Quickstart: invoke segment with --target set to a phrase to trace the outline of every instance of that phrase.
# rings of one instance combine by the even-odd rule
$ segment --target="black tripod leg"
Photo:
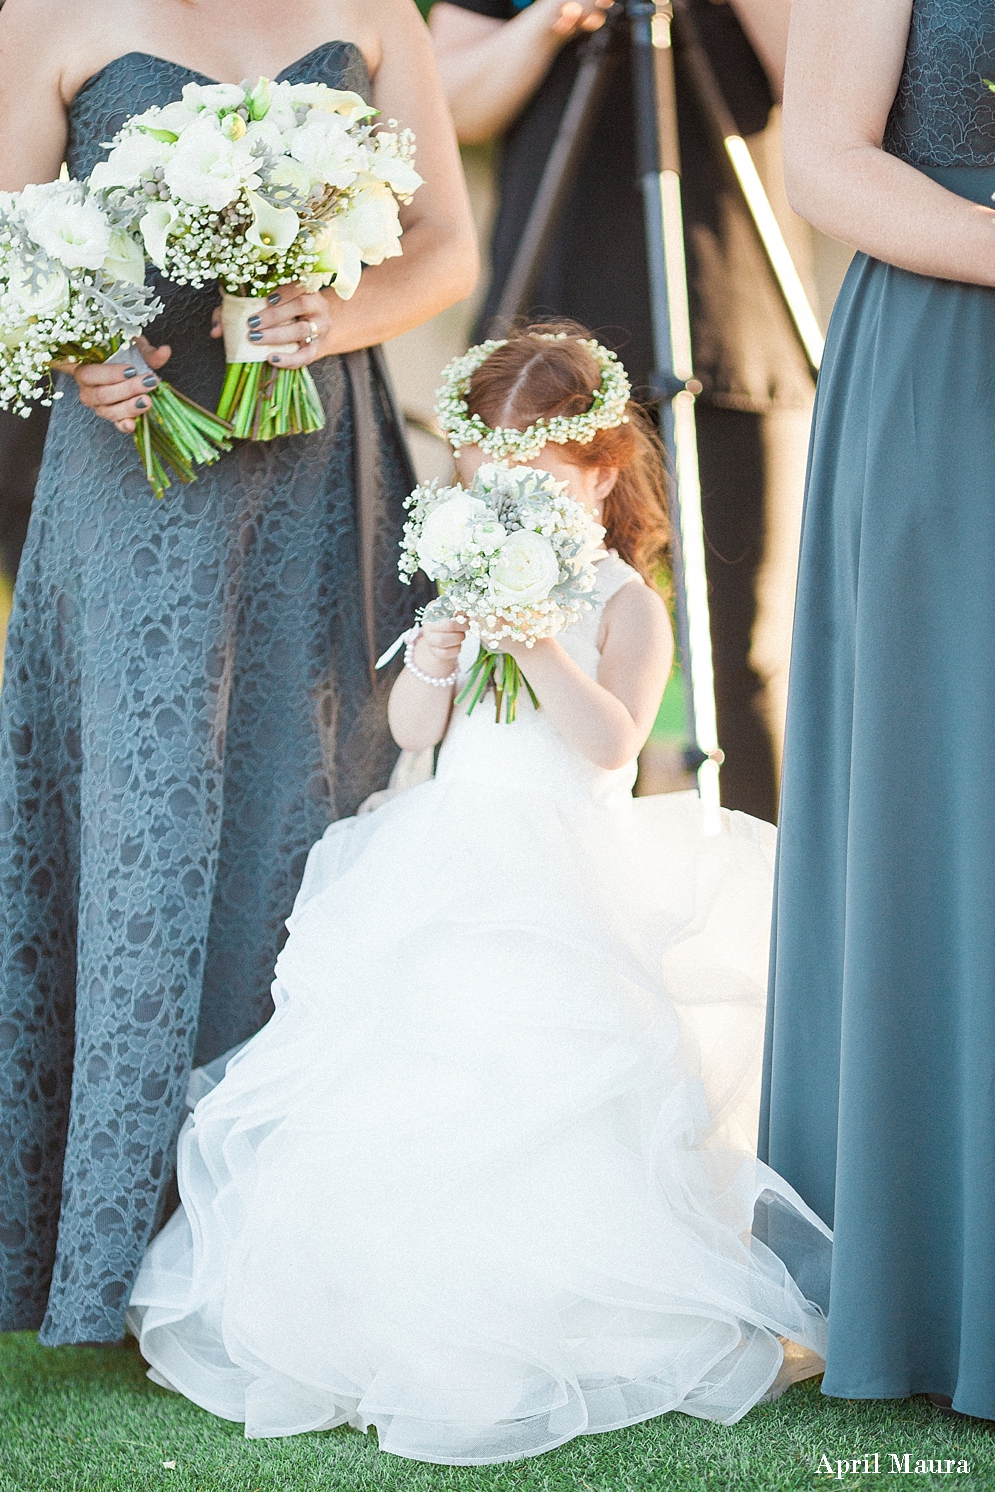
[[[607,24],[588,39],[560,125],[492,322],[492,328],[500,334],[515,317],[526,312],[559,225],[592,129],[599,112],[615,61],[615,29]]]

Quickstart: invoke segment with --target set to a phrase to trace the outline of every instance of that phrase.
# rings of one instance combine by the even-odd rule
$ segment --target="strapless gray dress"
[[[254,1034],[270,1016],[272,971],[309,847],[328,825],[385,782],[396,754],[385,726],[386,678],[371,684],[358,546],[353,405],[343,360],[333,356],[313,368],[328,418],[322,433],[265,444],[243,443],[187,488],[176,485],[157,503],[145,481],[133,444],[81,405],[71,379],[55,408],[10,622],[0,717],[0,1330],[38,1327],[48,1344],[119,1339],[134,1275],[163,1207],[189,1070]],[[71,106],[68,165],[84,177],[126,116],[176,97],[199,74],[153,56],[129,53],[90,77]],[[396,554],[409,471],[383,383],[370,374],[381,492],[374,563],[380,648],[410,622],[413,594],[396,579]],[[225,366],[221,345],[208,337],[215,293],[157,283],[166,311],[148,335],[174,348],[166,374],[183,392],[214,408]],[[370,78],[355,46],[330,41],[281,75],[370,93]]]
[[[850,1398],[890,1398],[937,1391],[967,1414],[995,1418],[995,694],[995,290],[911,274],[857,254],[836,305],[819,385],[804,519],[788,711],[761,1153],[835,1229],[825,1392]],[[995,100],[984,80],[995,79],[994,0],[915,0],[904,73],[888,127],[886,148],[963,197],[990,207],[995,184]]]

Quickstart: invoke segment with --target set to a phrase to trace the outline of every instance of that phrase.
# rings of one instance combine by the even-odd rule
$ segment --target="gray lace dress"
[[[396,578],[396,551],[409,476],[401,438],[375,360],[359,355],[367,386],[355,399],[343,358],[327,358],[313,368],[328,418],[322,433],[263,444],[242,443],[189,487],[174,486],[159,503],[146,484],[133,444],[81,405],[71,379],[55,408],[9,629],[0,720],[0,1331],[39,1327],[48,1344],[119,1339],[134,1275],[163,1209],[188,1073],[255,1032],[269,1017],[272,970],[309,847],[329,824],[386,781],[394,758],[385,720],[386,678],[371,684],[370,655],[408,624],[414,599]],[[170,99],[199,74],[153,56],[133,53],[111,62],[85,84],[70,108],[70,172],[85,176],[126,116]],[[158,284],[167,309],[149,337],[174,349],[166,375],[183,391],[213,408],[223,376],[223,351],[208,335],[216,293]],[[281,75],[370,92],[366,65],[353,45],[331,41]],[[379,637],[369,637],[357,521],[357,467],[373,458],[379,480],[371,556]],[[372,409],[375,450],[354,448],[354,408]]]

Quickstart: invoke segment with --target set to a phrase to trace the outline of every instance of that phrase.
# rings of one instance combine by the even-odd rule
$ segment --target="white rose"
[[[100,268],[110,247],[111,231],[109,222],[94,202],[53,199],[28,216],[25,226],[30,237],[43,248],[48,255],[70,268],[86,268],[94,270]]]
[[[245,91],[240,85],[224,84],[203,84],[191,83],[184,86],[182,90],[183,106],[192,111],[205,111],[217,115],[223,111],[237,109],[247,101]]]
[[[164,170],[165,181],[175,198],[195,206],[206,206],[218,212],[237,199],[243,187],[253,188],[259,185],[259,178],[254,174],[255,162],[245,138],[231,140],[222,135],[215,116],[205,115],[186,131],[177,143]]]
[[[559,579],[559,566],[554,549],[548,540],[529,530],[518,530],[509,535],[500,549],[490,567],[490,587],[495,606],[513,603],[528,603],[546,598]]]
[[[4,300],[4,309],[19,319],[54,316],[67,309],[69,304],[69,279],[63,268],[54,262],[34,266],[34,275],[30,273],[32,266],[19,263],[12,267]]]
[[[145,279],[145,256],[140,245],[127,232],[116,230],[111,233],[110,247],[102,267],[105,274],[112,280],[143,286]]]
[[[417,548],[417,556],[422,569],[429,579],[435,579],[440,568],[446,568],[456,561],[470,538],[475,521],[492,516],[489,507],[479,499],[460,493],[435,508],[425,519]]]
[[[373,265],[382,263],[386,258],[399,256],[402,252],[399,241],[402,234],[397,201],[387,187],[378,182],[367,181],[356,193],[347,207],[336,219],[340,236],[355,243],[364,262]]]
[[[90,178],[91,190],[103,190],[118,187],[133,188],[145,177],[150,176],[157,168],[165,166],[172,153],[172,146],[167,142],[159,140],[147,133],[127,137],[111,151],[106,161],[99,162],[94,166]]]
[[[311,171],[315,180],[342,189],[353,184],[365,165],[365,152],[348,132],[345,119],[338,115],[314,110],[299,128],[293,131],[289,139],[289,153]]]

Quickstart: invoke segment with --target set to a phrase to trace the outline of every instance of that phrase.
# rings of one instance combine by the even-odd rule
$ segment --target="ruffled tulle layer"
[[[199,1103],[180,1140],[181,1207],[148,1252],[128,1316],[157,1379],[258,1437],[373,1422],[383,1449],[425,1461],[474,1464],[534,1455],[575,1436],[633,1423],[673,1409],[731,1424],[767,1393],[782,1367],[781,1336],[821,1355],[826,1321],[750,1229],[758,1199],[773,1200],[796,1220],[816,1262],[828,1247],[825,1231],[778,1177],[753,1159],[773,830],[724,813],[720,833],[707,835],[693,796],[598,802],[448,775],[330,831],[313,851],[273,990],[278,1010],[267,1027],[229,1062],[225,1079]]]

